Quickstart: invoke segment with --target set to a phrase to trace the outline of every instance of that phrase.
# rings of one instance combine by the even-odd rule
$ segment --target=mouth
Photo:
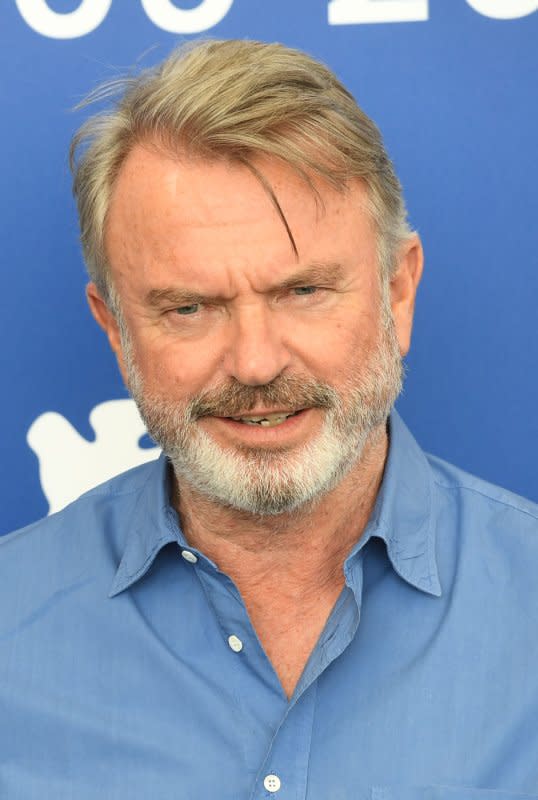
[[[233,421],[247,425],[258,426],[267,428],[271,427],[275,427],[282,424],[287,420],[299,414],[301,410],[286,412],[281,411],[255,415],[253,414],[247,414],[239,416],[227,417]]]
[[[216,415],[215,418],[229,423],[234,423],[239,425],[263,428],[271,428],[280,426],[290,422],[294,418],[302,415],[310,409],[307,408],[302,408],[295,410],[260,411],[257,413],[246,413],[232,416]]]
[[[209,430],[213,430],[216,435],[224,434],[228,443],[228,435],[245,445],[269,446],[276,445],[290,445],[308,435],[317,425],[316,409],[305,407],[295,410],[288,410],[280,409],[273,411],[267,411],[256,409],[252,412],[247,412],[232,416],[216,415],[207,415]]]

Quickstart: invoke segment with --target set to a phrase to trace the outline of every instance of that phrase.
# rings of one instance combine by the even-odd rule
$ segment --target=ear
[[[92,314],[98,324],[103,330],[108,338],[110,346],[115,354],[121,374],[126,383],[126,373],[121,342],[121,337],[118,323],[116,318],[94,283],[89,283],[86,288],[86,296]]]
[[[400,252],[397,269],[392,278],[390,284],[391,306],[395,328],[401,355],[405,356],[408,352],[410,347],[416,292],[422,275],[423,265],[423,250],[419,237],[415,233],[403,246]]]

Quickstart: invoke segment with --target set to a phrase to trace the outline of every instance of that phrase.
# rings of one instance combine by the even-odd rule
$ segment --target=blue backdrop
[[[305,49],[330,65],[380,126],[404,187],[412,222],[423,236],[427,267],[419,294],[414,341],[408,361],[408,380],[398,407],[424,448],[490,480],[538,500],[538,481],[534,452],[538,430],[537,242],[538,126],[536,83],[538,72],[538,14],[535,0],[236,0],[15,0],[0,5],[2,120],[0,129],[3,280],[1,325],[3,390],[0,401],[4,446],[0,533],[26,524],[67,501],[78,485],[155,453],[137,446],[141,432],[128,402],[109,403],[127,397],[106,342],[91,319],[84,300],[85,280],[66,155],[71,135],[88,113],[70,110],[96,82],[113,77],[138,61],[147,66],[164,57],[176,42],[197,35],[275,40]]]

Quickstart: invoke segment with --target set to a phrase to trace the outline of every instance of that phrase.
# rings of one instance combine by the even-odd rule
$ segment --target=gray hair
[[[71,146],[71,164],[74,175],[73,189],[78,206],[83,254],[89,274],[105,300],[115,305],[104,244],[104,234],[112,191],[119,171],[130,150],[138,143],[146,143],[175,153],[187,152],[211,159],[225,158],[246,165],[264,185],[284,224],[295,249],[294,239],[272,189],[252,161],[257,155],[280,159],[299,173],[314,191],[313,177],[323,180],[339,191],[344,191],[352,178],[362,179],[367,187],[369,211],[376,226],[381,276],[387,281],[396,266],[400,247],[411,235],[401,187],[376,125],[359,107],[350,93],[326,66],[302,52],[276,44],[237,40],[216,40],[188,44],[173,51],[165,61],[136,75],[105,83],[92,92],[83,105],[120,95],[113,108],[92,116],[78,129]]]

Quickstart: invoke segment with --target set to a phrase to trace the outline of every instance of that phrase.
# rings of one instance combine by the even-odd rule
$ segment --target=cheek
[[[377,345],[379,333],[379,322],[376,315],[368,312],[360,313],[355,312],[332,320],[327,320],[328,323],[315,339],[318,351],[328,365],[332,364],[334,368],[347,373],[351,369],[362,363]],[[310,340],[314,338],[311,331]]]
[[[301,363],[298,367],[299,371],[305,370],[307,374],[332,386],[337,387],[346,385],[360,375],[371,351],[375,344],[375,339],[355,322],[353,324],[338,320],[320,330],[316,331],[311,327],[306,338],[302,337],[299,353]]]
[[[142,340],[137,349],[137,363],[149,390],[159,393],[165,391],[173,398],[189,397],[202,391],[215,381],[217,366],[213,353],[199,343],[181,343],[170,341],[168,337],[161,337],[148,340]]]

